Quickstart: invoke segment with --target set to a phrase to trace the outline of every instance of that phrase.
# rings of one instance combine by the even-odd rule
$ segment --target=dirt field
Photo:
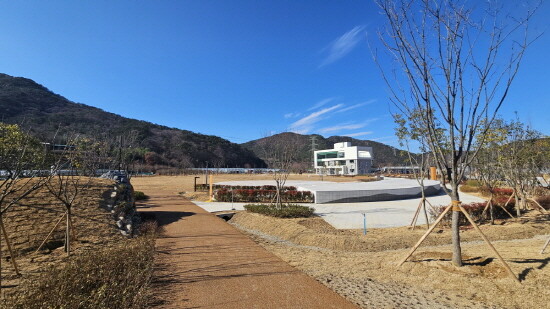
[[[550,254],[540,255],[540,250],[550,231],[550,219],[534,213],[516,221],[481,227],[522,282],[520,285],[511,279],[495,256],[471,229],[462,230],[464,267],[456,268],[450,265],[450,244],[449,230],[437,229],[410,260],[398,269],[396,263],[407,253],[408,249],[423,233],[422,228],[411,232],[406,228],[370,229],[366,237],[356,230],[336,230],[319,218],[307,219],[275,219],[253,214],[242,213],[234,217],[232,224],[249,234],[253,239],[292,265],[312,276],[335,291],[364,308],[546,308],[550,302],[548,288],[550,284]],[[133,183],[137,190],[146,191],[160,189],[176,193],[185,192],[190,193],[193,188],[193,176],[181,177],[165,177],[133,178]],[[246,179],[269,179],[269,175],[216,175],[214,181]],[[356,181],[357,179],[335,177],[334,181]],[[303,174],[292,179],[316,179]]]
[[[410,231],[405,228],[371,229],[366,236],[357,231],[332,230],[318,218],[308,219],[281,219],[269,218],[256,214],[240,213],[230,221],[265,247],[292,265],[302,270],[364,308],[446,308],[450,307],[471,308],[544,308],[550,301],[548,290],[550,280],[549,253],[542,256],[539,252],[546,238],[541,235],[550,233],[550,224],[534,216],[522,223],[511,223],[500,226],[482,226],[489,239],[497,240],[493,244],[522,281],[521,285],[515,282],[489,249],[472,230],[463,231],[463,258],[467,264],[459,269],[450,264],[450,236],[448,230],[437,230],[407,263],[398,268],[397,263],[422,234],[422,230]]]
[[[205,175],[190,175],[188,176],[156,176],[136,177],[132,178],[132,184],[140,186],[149,190],[153,190],[156,188],[165,188],[171,190],[173,193],[181,195],[192,200],[196,200],[205,201],[209,199],[207,192],[193,192],[194,182],[194,177],[198,177],[197,184],[205,184]],[[213,176],[213,183],[225,181],[250,180],[273,180],[272,176],[267,174],[217,174]],[[343,182],[351,182],[370,179],[373,177],[367,176],[346,177],[330,176],[326,176],[322,178],[324,181]],[[321,180],[320,176],[308,174],[299,175],[297,174],[290,174],[288,180]]]
[[[2,252],[3,260],[1,265],[2,293],[10,293],[12,289],[17,287],[22,280],[27,280],[52,263],[57,263],[64,260],[66,256],[64,249],[65,225],[63,220],[55,230],[49,240],[39,253],[34,252],[65,212],[65,208],[52,195],[46,188],[42,188],[21,201],[6,212],[3,217],[6,230],[11,243],[17,257],[16,261],[22,276],[18,278],[8,258],[9,254],[2,238]],[[73,229],[75,233],[71,246],[72,254],[78,254],[83,251],[108,245],[123,238],[115,227],[111,213],[100,207],[113,188],[113,182],[109,180],[97,179],[89,188],[82,192],[73,205],[72,214]]]

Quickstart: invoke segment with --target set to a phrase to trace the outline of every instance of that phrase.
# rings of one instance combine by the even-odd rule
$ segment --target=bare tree
[[[486,132],[485,145],[481,146],[479,151],[473,163],[473,167],[481,184],[488,191],[490,195],[482,215],[484,218],[489,211],[490,220],[491,224],[494,224],[494,194],[495,190],[502,182],[504,178],[504,174],[499,164],[499,159],[501,155],[500,150],[504,145],[506,132],[505,123],[502,119],[498,118],[493,121],[490,128],[485,127],[489,124],[484,123],[480,128],[481,132]],[[499,204],[497,204],[512,218],[514,217],[506,208]]]
[[[275,202],[276,207],[280,208],[283,207],[283,201],[282,194],[287,180],[290,174],[290,170],[296,158],[296,150],[291,146],[296,143],[294,135],[280,135],[268,140],[267,137],[257,142],[259,143],[263,153],[263,157],[271,169],[273,169],[272,174],[276,189]]]
[[[513,188],[513,193],[516,203],[516,215],[521,217],[521,211],[527,209],[527,200],[533,200],[531,197],[531,192],[535,187],[537,182],[536,177],[542,169],[544,162],[544,152],[539,142],[542,134],[524,125],[516,116],[516,119],[505,124],[501,130],[503,142],[497,153],[498,157],[497,163],[509,186]],[[541,206],[537,204],[541,209]]]
[[[18,125],[11,125],[0,123],[0,226],[2,233],[0,237],[4,237],[11,256],[10,258],[16,272],[19,273],[12,248],[3,223],[3,215],[22,200],[35,191],[41,188],[49,180],[48,171],[43,170],[47,167],[47,158],[44,147],[39,141],[21,130]]]
[[[426,199],[425,182],[429,175],[429,150],[426,139],[426,134],[417,121],[418,117],[421,117],[421,112],[417,111],[407,119],[404,119],[402,115],[398,114],[394,114],[394,119],[397,125],[396,134],[402,147],[406,147],[408,160],[412,170],[413,175],[420,187],[421,191],[421,199],[411,222],[412,229],[414,230],[421,210],[423,211],[428,229],[430,227],[427,210],[426,209],[426,201],[432,207],[431,203]],[[411,143],[414,143],[415,141],[418,145],[419,154],[415,154],[411,152]]]
[[[459,216],[462,211],[458,189],[460,183],[483,143],[486,133],[478,131],[483,120],[490,124],[505,100],[518,71],[526,49],[530,43],[525,32],[518,41],[517,35],[520,30],[527,30],[529,20],[535,11],[529,9],[523,17],[512,16],[502,12],[503,7],[492,2],[476,3],[476,8],[469,8],[465,1],[442,0],[438,1],[426,0],[419,1],[407,0],[378,0],[378,4],[386,20],[387,27],[379,36],[389,58],[387,63],[398,66],[388,70],[384,68],[377,51],[373,49],[373,55],[391,92],[390,99],[402,115],[409,117],[419,110],[423,112],[418,122],[426,133],[426,139],[434,160],[450,187],[442,186],[453,201],[444,214],[452,210],[452,221],[453,265],[462,266],[459,226]],[[443,128],[444,132],[439,132],[436,128]],[[476,138],[482,142],[475,143]]]

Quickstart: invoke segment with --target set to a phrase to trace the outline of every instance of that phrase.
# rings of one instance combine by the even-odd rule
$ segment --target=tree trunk
[[[66,255],[70,255],[70,227],[71,213],[71,209],[69,208],[67,208],[66,225],[66,231],[65,248],[65,252],[68,254]]]
[[[519,196],[517,193],[517,189],[515,192],[516,192],[514,196],[516,204],[515,206],[516,210],[516,214],[518,218],[521,216],[521,212]]]
[[[452,260],[453,265],[460,267],[462,266],[461,246],[460,242],[459,219],[460,212],[453,209],[452,212],[452,245],[453,249]],[[452,187],[451,197],[452,201],[459,201],[458,185],[453,184]]]
[[[489,201],[490,205],[490,209],[489,209],[490,211],[491,225],[494,225],[494,215],[493,198],[493,193],[491,192],[490,200]]]

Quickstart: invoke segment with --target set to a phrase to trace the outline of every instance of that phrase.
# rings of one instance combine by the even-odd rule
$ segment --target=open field
[[[450,232],[444,228],[437,228],[410,260],[398,269],[396,264],[423,233],[423,227],[412,231],[405,228],[370,229],[365,237],[360,230],[337,230],[320,218],[302,219],[274,219],[255,214],[239,213],[230,222],[276,255],[362,307],[370,308],[544,308],[550,301],[548,290],[550,283],[550,257],[548,253],[541,255],[540,250],[550,230],[549,217],[532,212],[519,219],[505,222],[499,221],[494,226],[484,225],[480,227],[492,241],[517,276],[523,281],[519,284],[509,277],[504,268],[485,244],[472,229],[464,227],[462,232],[464,267],[455,269],[450,262]],[[146,193],[154,191],[176,194],[183,191],[192,191],[193,176],[181,177],[155,177],[133,178],[135,188]],[[269,175],[219,175],[214,181],[269,178]],[[354,178],[335,178],[342,181],[348,181]]]

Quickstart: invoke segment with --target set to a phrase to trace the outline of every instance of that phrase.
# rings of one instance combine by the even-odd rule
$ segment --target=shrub
[[[250,212],[257,213],[274,217],[283,218],[304,218],[311,217],[315,210],[311,207],[304,206],[293,204],[288,204],[284,205],[280,208],[273,206],[275,205],[259,204],[249,204],[244,206],[245,210]]]
[[[73,256],[67,263],[50,268],[29,282],[25,293],[15,293],[4,298],[1,303],[4,308],[80,308],[84,309],[131,308],[146,308],[149,295],[148,288],[151,281],[155,241],[154,232],[143,236],[128,240],[112,248],[90,251],[80,256]]]
[[[468,193],[475,192],[479,192],[480,188],[478,187],[472,186],[465,184],[460,186],[460,191],[463,192]]]
[[[544,195],[546,196],[541,196],[536,198],[536,200],[541,206],[547,210],[550,210],[550,195]]]
[[[478,180],[470,179],[465,181],[465,185],[467,185],[473,187],[478,187],[482,186],[482,183]]]
[[[482,202],[480,203],[476,203],[462,204],[463,208],[467,211],[473,220],[477,222],[481,222],[490,219],[489,210],[487,210],[486,217],[483,216],[483,211],[488,203]],[[497,200],[493,199],[493,214],[495,219],[509,219],[509,216],[499,205],[505,206],[504,205],[507,199],[501,200]],[[429,212],[431,219],[434,220],[442,213],[447,206],[437,206],[430,209]],[[451,226],[451,217],[452,211],[449,211],[442,220],[441,223],[446,226]],[[471,225],[467,219],[464,215],[461,215],[459,221],[459,226],[464,226]],[[515,204],[513,199],[506,207],[506,210],[511,213],[512,213]]]
[[[137,201],[141,200],[145,200],[149,199],[149,196],[144,193],[145,192],[139,191],[134,191],[134,199]]]
[[[272,202],[276,195],[276,190],[274,186],[236,186],[232,187],[226,186],[220,186],[214,194],[217,201],[226,202],[242,202],[261,203]],[[290,186],[288,187],[284,187],[281,191],[282,200],[289,202],[303,202],[308,203],[313,202],[313,194],[308,191],[297,191],[295,187]]]

